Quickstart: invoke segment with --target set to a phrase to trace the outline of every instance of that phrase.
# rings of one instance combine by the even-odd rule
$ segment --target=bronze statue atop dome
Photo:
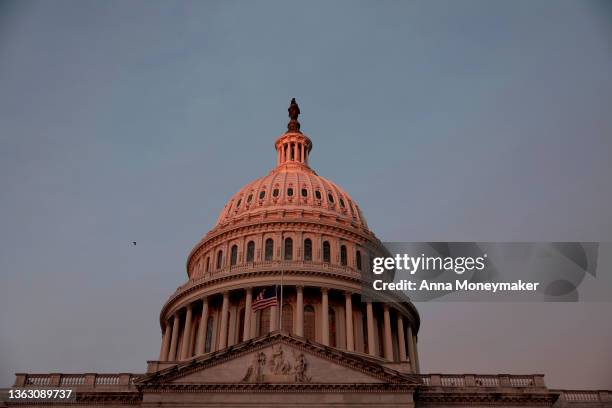
[[[290,118],[288,125],[288,131],[295,131],[300,132],[300,124],[298,120],[298,117],[300,113],[300,110],[295,98],[292,98],[288,110],[288,115]]]

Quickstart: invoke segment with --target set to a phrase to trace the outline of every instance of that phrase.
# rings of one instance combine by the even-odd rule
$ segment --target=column
[[[177,344],[179,327],[180,321],[178,311],[174,316],[173,321],[172,334],[170,348],[168,357],[168,361],[175,361],[176,359]]]
[[[303,286],[297,286],[297,295],[296,310],[297,314],[296,321],[296,335],[302,337],[304,336],[304,316],[303,293]]]
[[[353,324],[352,301],[352,294],[346,291],[345,296],[345,310],[346,332],[346,347],[348,351],[354,351],[354,337]]]
[[[366,307],[367,326],[368,346],[368,354],[373,355],[371,356],[376,356],[375,338],[373,316],[373,307],[371,302],[367,302]]]
[[[192,315],[192,304],[186,305],[186,318],[183,333],[182,349],[181,352],[180,359],[184,360],[188,358],[189,347],[189,343],[191,333]]]
[[[321,322],[322,340],[322,344],[328,346],[329,344],[329,315],[328,292],[328,288],[322,288],[322,305]]]
[[[390,318],[390,314],[388,305],[384,304],[383,308],[384,326],[384,336],[383,345],[384,355],[385,359],[392,361],[393,359],[392,337]]]
[[[403,318],[399,312],[397,314],[397,325],[399,356],[400,361],[406,361],[406,347],[404,327],[403,322]]]
[[[169,346],[170,340],[172,333],[170,324],[169,320],[168,322],[167,320],[162,343],[162,351],[161,349],[159,360],[162,361],[167,361],[168,359]]]
[[[247,288],[246,291],[245,312],[243,333],[244,339],[241,340],[247,340],[251,338],[251,332],[252,300],[252,288]]]
[[[200,355],[204,354],[205,350],[205,343],[207,334],[208,316],[208,298],[204,297],[203,300],[202,313],[198,330],[196,350],[196,355]]]
[[[279,166],[282,162],[281,153],[281,148],[278,149],[278,153],[277,157],[278,155],[277,161],[278,159],[278,164]]]
[[[409,357],[411,366],[413,373],[417,373],[416,366],[416,361],[415,354],[416,356],[413,340],[413,336],[412,327],[409,321],[408,326],[408,339]]]
[[[225,349],[227,345],[228,318],[229,302],[229,292],[223,292],[223,300],[221,314],[221,318],[219,338],[219,345],[217,349],[220,350]]]
[[[278,327],[278,306],[271,306],[270,313],[269,332],[277,331]]]

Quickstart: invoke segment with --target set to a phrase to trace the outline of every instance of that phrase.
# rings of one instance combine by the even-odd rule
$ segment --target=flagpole
[[[282,322],[283,302],[283,276],[284,270],[285,269],[281,268],[281,285],[280,304],[279,323],[279,332],[282,332]]]
[[[279,332],[282,332],[282,322],[283,300],[283,283],[284,261],[285,256],[284,251],[284,235],[285,234],[281,233],[281,263],[280,261],[281,269],[281,286],[280,303],[278,321]]]

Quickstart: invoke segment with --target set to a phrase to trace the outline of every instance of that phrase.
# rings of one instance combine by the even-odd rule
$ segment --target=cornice
[[[436,406],[441,404],[444,405],[450,405],[473,406],[474,404],[483,405],[515,405],[513,404],[526,405],[551,406],[556,402],[559,394],[547,391],[541,392],[526,392],[522,391],[512,392],[498,392],[494,391],[476,392],[468,392],[462,391],[469,387],[459,387],[459,391],[445,389],[438,391],[430,391],[426,386],[419,386],[415,394],[415,401],[420,405]]]

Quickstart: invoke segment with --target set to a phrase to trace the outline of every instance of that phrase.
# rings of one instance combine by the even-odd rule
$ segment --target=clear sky
[[[438,240],[612,240],[612,5],[605,1],[230,1],[3,1],[0,9],[0,385],[12,384],[14,372],[143,372],[146,359],[157,359],[160,344],[159,311],[164,301],[186,278],[185,255],[213,224],[224,203],[240,187],[274,167],[273,141],[285,128],[288,102],[294,95],[300,104],[302,128],[314,141],[311,163],[318,173],[337,182],[360,204],[373,230],[383,240],[411,241]],[[612,304],[435,304],[418,304],[422,319],[419,347],[423,372],[544,373],[549,387],[612,388]]]

